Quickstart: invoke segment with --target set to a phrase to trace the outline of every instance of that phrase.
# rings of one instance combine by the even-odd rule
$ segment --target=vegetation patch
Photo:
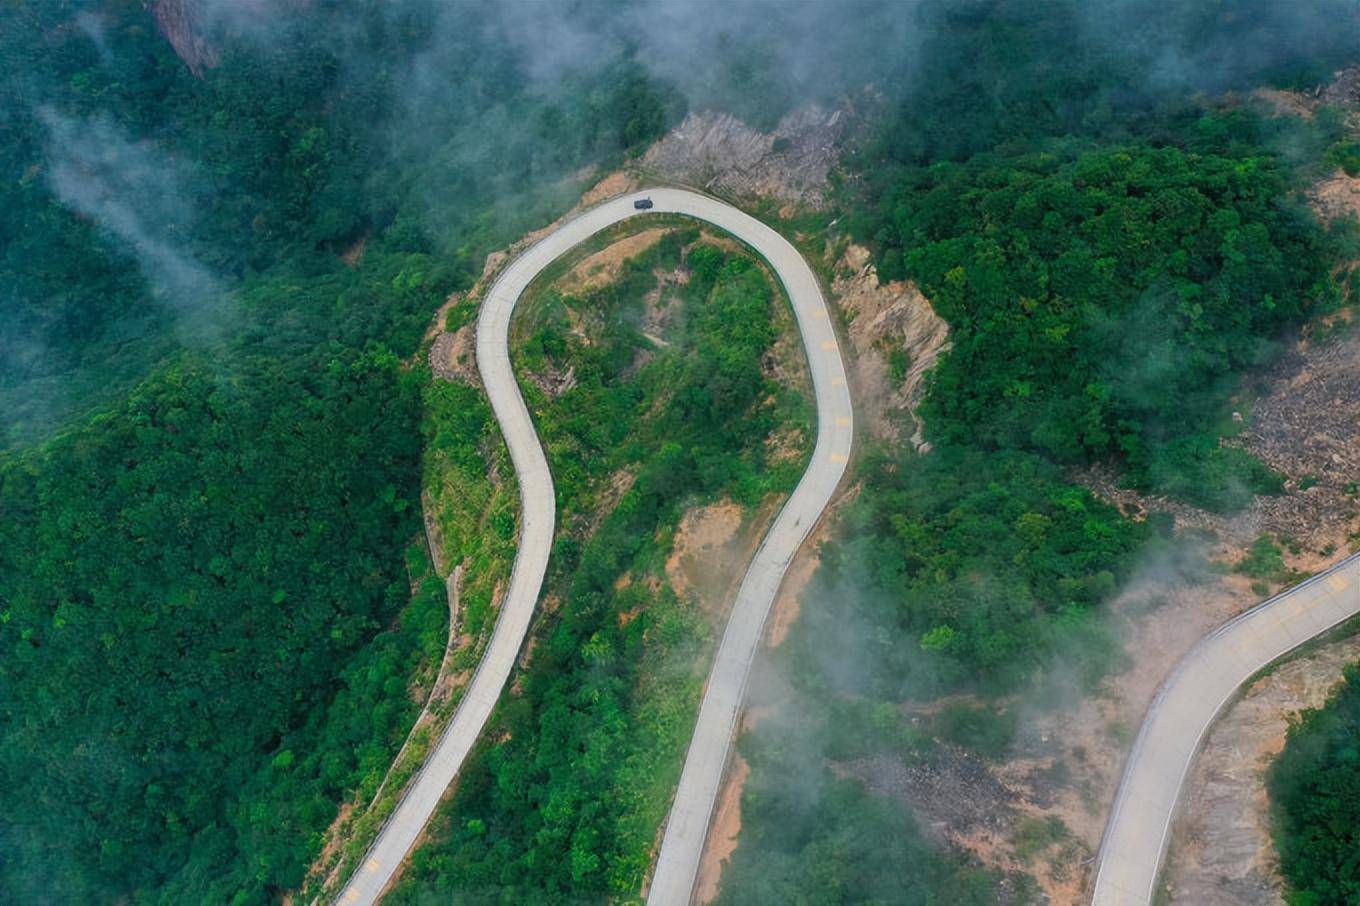
[[[1346,670],[1344,682],[1324,707],[1302,712],[1290,725],[1286,745],[1267,773],[1281,870],[1289,887],[1287,901],[1298,906],[1339,906],[1360,900],[1360,865],[1355,858],[1360,849],[1360,838],[1354,818],[1360,808],[1360,668],[1354,664]]]
[[[513,359],[553,470],[562,528],[553,550],[544,597],[555,604],[532,629],[531,656],[461,776],[457,794],[432,825],[432,841],[414,855],[411,869],[392,895],[394,902],[415,902],[455,889],[475,898],[526,901],[636,897],[651,863],[656,835],[671,800],[694,720],[713,639],[706,614],[682,602],[668,583],[665,568],[678,522],[687,506],[729,497],[749,507],[791,490],[806,461],[806,445],[795,461],[771,463],[764,442],[789,413],[805,413],[806,404],[768,378],[763,362],[781,330],[793,330],[792,315],[753,259],[700,241],[692,232],[672,232],[623,264],[616,281],[573,296],[541,284],[515,314]],[[660,290],[678,310],[662,344],[641,329],[648,296]],[[574,374],[573,384],[555,395],[540,388],[532,374],[547,370]],[[688,273],[684,283],[657,278],[679,267]]]

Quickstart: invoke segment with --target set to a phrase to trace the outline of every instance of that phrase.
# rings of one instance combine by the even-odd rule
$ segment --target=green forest
[[[1340,906],[1360,899],[1360,840],[1355,819],[1360,802],[1360,665],[1352,665],[1346,671],[1345,680],[1323,707],[1303,712],[1291,723],[1286,744],[1267,774],[1281,869],[1289,888],[1286,898],[1290,906]]]
[[[390,898],[395,902],[435,902],[455,891],[466,902],[544,903],[636,898],[651,865],[655,837],[678,779],[713,644],[714,626],[670,586],[665,569],[679,518],[688,506],[728,496],[752,508],[790,490],[805,465],[806,453],[772,463],[766,439],[777,426],[807,424],[807,404],[793,389],[777,384],[762,365],[780,331],[793,331],[792,314],[755,261],[700,240],[694,228],[673,228],[656,246],[628,261],[618,278],[591,291],[562,293],[547,285],[520,303],[513,328],[512,355],[554,473],[562,529],[550,561],[544,601],[551,602],[533,630],[526,665],[459,780],[456,795],[436,817],[431,841],[414,854],[411,869]],[[644,297],[658,291],[670,326],[659,344],[640,330]],[[548,394],[532,376],[571,371],[575,384],[559,394]],[[659,286],[654,272],[672,272],[683,263],[689,279],[680,287]]]
[[[518,19],[499,4],[372,0],[234,5],[178,0],[58,0],[0,8],[0,622],[0,894],[7,902],[267,904],[301,890],[342,806],[371,800],[408,732],[448,633],[443,577],[422,539],[421,490],[429,492],[442,554],[467,565],[459,668],[473,664],[514,550],[516,493],[487,403],[471,386],[435,381],[420,357],[432,314],[482,276],[485,256],[563,213],[596,175],[631,159],[693,110],[729,111],[764,129],[806,101],[855,113],[827,212],[782,226],[807,250],[863,241],[884,279],[913,279],[950,325],[952,350],[931,374],[921,415],[933,453],[866,448],[853,465],[858,488],[809,588],[815,599],[771,660],[793,703],[739,743],[752,771],[721,902],[1023,903],[1033,888],[933,842],[911,814],[840,771],[854,758],[932,759],[943,742],[1001,759],[1016,729],[1005,698],[1064,671],[1089,690],[1122,660],[1102,608],[1174,528],[1167,513],[1136,522],[1072,482],[1072,470],[1101,464],[1131,487],[1226,513],[1284,489],[1281,475],[1222,441],[1244,375],[1272,361],[1301,322],[1339,307],[1356,288],[1336,264],[1357,254],[1354,227],[1323,228],[1300,201],[1309,179],[1360,160],[1343,116],[1277,117],[1245,94],[1257,86],[1311,88],[1354,59],[1360,31],[1344,0],[1226,0],[1170,8],[1157,0],[935,0],[801,5],[786,18],[743,4],[694,10],[603,0]],[[688,738],[716,628],[667,587],[663,566],[684,506],[729,497],[753,512],[793,487],[805,456],[771,457],[769,435],[812,436],[808,403],[766,369],[791,317],[760,262],[670,222],[671,234],[608,286],[573,296],[544,286],[516,326],[516,363],[551,461],[562,518],[532,652],[392,902],[632,902],[643,887]],[[1302,717],[1270,778],[1284,870],[1299,904],[1352,900],[1353,677],[1328,707]],[[691,273],[673,303],[687,313],[664,348],[641,334],[638,306],[662,267]],[[958,693],[981,703],[915,726],[894,710],[902,700]],[[554,398],[531,375],[570,368],[576,385]]]
[[[1006,755],[1015,726],[1004,710],[1017,691],[1041,705],[1055,673],[1090,691],[1125,658],[1099,610],[1144,559],[1166,548],[1174,522],[1168,512],[1135,523],[1069,480],[1068,470],[1094,462],[1115,467],[1127,485],[1227,513],[1284,488],[1280,475],[1220,439],[1234,430],[1229,407],[1245,372],[1274,360],[1290,328],[1341,305],[1348,291],[1333,266],[1355,247],[1349,231],[1325,231],[1304,205],[1299,190],[1343,137],[1338,116],[1307,122],[1274,118],[1247,104],[1193,94],[1189,84],[1155,86],[1146,76],[1154,39],[1108,54],[1079,46],[1056,58],[1051,49],[1080,27],[1079,4],[931,4],[950,28],[926,46],[911,86],[872,138],[853,155],[843,202],[851,233],[871,244],[882,277],[914,279],[950,326],[952,350],[931,373],[922,413],[931,454],[870,449],[857,464],[862,490],[844,514],[836,541],[823,545],[808,608],[772,660],[786,699],[774,719],[739,742],[752,772],[743,795],[742,840],[723,878],[724,902],[994,902],[1001,892],[1025,900],[1026,879],[1004,878],[924,844],[909,815],[866,800],[843,766],[868,756],[920,763],[939,757],[940,739],[993,759]],[[1138,31],[1167,40],[1253,47],[1195,89],[1264,84],[1293,85],[1324,77],[1352,50],[1342,40],[1261,45],[1250,29],[1264,5],[1245,2],[1195,6]],[[909,725],[895,703],[961,691],[980,693],[985,701],[964,727]],[[888,847],[913,868],[903,873],[885,869]],[[803,777],[796,798],[785,788],[789,776]],[[1149,4],[1124,9],[1132,21]]]
[[[674,99],[621,56],[546,95],[528,82],[513,50],[478,31],[475,9],[454,29],[439,4],[360,4],[339,29],[328,5],[301,8],[263,40],[225,42],[219,63],[197,79],[175,55],[142,3],[92,3],[98,41],[74,25],[80,10],[56,3],[0,8],[0,57],[15,76],[0,84],[3,266],[0,408],[7,451],[0,460],[0,837],[0,888],[11,901],[268,903],[298,885],[341,801],[385,771],[415,712],[404,692],[410,669],[443,651],[446,611],[418,548],[424,380],[403,363],[446,294],[472,282],[484,254],[561,204],[566,173],[652,137],[675,117]],[[406,72],[446,54],[460,58],[462,78],[430,86],[418,133],[407,128]],[[530,129],[501,132],[497,147],[469,158],[467,131],[507,107],[529,112]]]

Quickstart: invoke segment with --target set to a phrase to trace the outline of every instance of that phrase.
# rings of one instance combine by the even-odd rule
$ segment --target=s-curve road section
[[[548,562],[555,521],[554,490],[548,464],[509,362],[508,337],[511,314],[523,290],[551,262],[605,228],[643,212],[634,203],[648,197],[653,204],[649,212],[681,214],[714,224],[750,246],[767,261],[787,291],[805,345],[816,398],[818,429],[812,461],[761,544],[741,584],[709,678],[665,834],[648,902],[656,906],[688,904],[752,662],[770,606],[789,563],[823,512],[844,473],[853,441],[853,411],[838,342],[820,286],[806,261],[784,237],[763,223],[716,199],[680,189],[660,188],[629,194],[587,210],[533,245],[505,269],[484,298],[477,325],[476,350],[479,372],[513,460],[520,487],[522,513],[519,546],[511,578],[490,643],[450,723],[340,895],[339,903],[366,906],[380,899],[459,770],[491,714],[513,668],[530,625]]]
[[[1202,740],[1220,710],[1244,682],[1282,656],[1360,612],[1360,557],[1359,553],[1229,621],[1201,640],[1175,667],[1153,700],[1129,756],[1100,849],[1092,906],[1144,906],[1151,903],[1183,781]]]

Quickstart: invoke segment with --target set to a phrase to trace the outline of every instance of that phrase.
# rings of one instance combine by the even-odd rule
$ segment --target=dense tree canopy
[[[1355,819],[1360,810],[1360,665],[1353,665],[1346,670],[1345,682],[1322,708],[1306,711],[1291,725],[1286,744],[1267,774],[1275,821],[1275,840],[1279,851],[1281,870],[1290,888],[1286,898],[1292,906],[1339,906],[1360,901],[1360,836]]]
[[[111,0],[85,8],[60,2],[0,9],[0,55],[12,74],[0,86],[0,236],[0,266],[7,278],[0,292],[0,316],[8,326],[0,343],[0,441],[28,439],[127,386],[182,342],[206,344],[232,325],[224,298],[249,274],[280,267],[335,268],[335,255],[379,234],[400,251],[439,252],[446,265],[473,276],[484,253],[559,207],[570,187],[555,183],[583,164],[608,158],[659,135],[678,114],[682,102],[620,50],[573,70],[547,88],[528,74],[533,64],[493,8],[423,2],[273,5],[249,23],[235,22],[227,6],[186,23],[218,51],[219,62],[196,76],[176,57],[147,4]]]
[[[1198,503],[1220,507],[1238,502],[1226,485],[1238,478],[1255,490],[1268,490],[1268,477],[1211,441],[1206,448],[1194,440],[1218,419],[1242,369],[1268,360],[1280,329],[1333,303],[1335,296],[1321,232],[1287,196],[1288,184],[1275,157],[1261,152],[1228,154],[1138,145],[1092,148],[1060,144],[1048,151],[1017,155],[987,154],[961,165],[941,164],[902,182],[883,204],[880,238],[885,276],[913,275],[953,329],[953,351],[935,374],[924,416],[935,436],[997,448],[1025,448],[1067,463],[1114,454],[1126,458],[1142,483],[1182,492]],[[1210,119],[1201,126],[1206,134],[1235,129],[1234,123]]]
[[[419,552],[402,555],[419,531],[422,371],[403,364],[444,297],[479,273],[483,254],[561,204],[558,177],[653,137],[677,114],[673,95],[622,54],[584,66],[547,92],[528,78],[524,54],[503,40],[489,9],[418,2],[274,5],[260,22],[197,21],[220,58],[197,77],[174,54],[145,3],[6,5],[0,12],[0,53],[10,74],[0,86],[0,272],[0,421],[0,648],[0,838],[6,843],[0,885],[9,900],[263,903],[298,885],[340,803],[386,768],[412,721],[411,671],[442,653],[447,618],[442,587]],[[412,78],[429,67],[447,70],[449,79]]]

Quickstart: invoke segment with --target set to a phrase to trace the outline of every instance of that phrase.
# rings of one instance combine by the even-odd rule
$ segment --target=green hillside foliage
[[[5,645],[0,684],[24,694],[6,697],[0,751],[6,858],[0,885],[17,899],[116,900],[130,895],[173,902],[263,898],[265,889],[299,883],[311,837],[333,817],[336,802],[367,758],[382,759],[406,712],[399,668],[417,636],[383,634],[411,594],[398,553],[417,529],[412,505],[420,439],[408,427],[418,416],[418,395],[391,355],[335,349],[287,363],[260,359],[227,376],[194,359],[161,369],[122,404],[0,468],[0,591]],[[422,600],[402,618],[423,622]]]
[[[1337,303],[1325,236],[1298,202],[1289,200],[1287,179],[1275,157],[1261,150],[1217,151],[1131,145],[1093,148],[1061,143],[1039,153],[981,155],[962,165],[940,164],[903,181],[883,202],[878,233],[885,276],[913,276],[952,328],[953,351],[935,372],[924,416],[934,437],[995,448],[1033,450],[1061,463],[1118,455],[1126,460],[1138,486],[1174,492],[1210,509],[1239,508],[1243,492],[1279,492],[1279,480],[1239,452],[1219,448],[1211,431],[1244,369],[1270,360],[1282,328]],[[1250,124],[1231,118],[1207,118],[1197,127],[1205,145],[1222,147],[1225,133],[1251,137]]]
[[[433,901],[454,891],[471,901],[529,903],[597,901],[636,896],[649,869],[655,837],[673,794],[696,713],[712,641],[710,624],[692,603],[677,598],[663,569],[684,506],[728,496],[752,505],[790,489],[806,462],[804,450],[788,467],[770,465],[765,440],[772,428],[798,423],[796,402],[761,367],[780,329],[793,330],[792,318],[752,259],[701,243],[684,252],[691,278],[681,287],[662,291],[670,325],[661,346],[640,331],[644,295],[656,286],[653,267],[674,268],[683,250],[676,233],[630,263],[618,280],[589,293],[563,296],[549,290],[517,312],[515,362],[548,454],[558,493],[560,534],[549,565],[548,612],[535,628],[523,674],[498,709],[476,753],[462,771],[458,793],[436,818],[431,842],[413,856],[412,868],[390,898],[399,903]],[[576,385],[557,396],[547,395],[529,375],[571,371]]]
[[[1148,536],[1145,526],[1122,518],[1114,507],[1063,481],[1061,472],[1040,458],[1022,453],[988,454],[964,447],[941,447],[926,456],[880,457],[864,463],[865,491],[846,509],[842,541],[824,550],[814,593],[823,606],[806,609],[787,642],[793,660],[826,664],[826,677],[812,673],[795,681],[819,692],[827,682],[840,694],[866,695],[881,702],[920,698],[968,685],[1001,694],[1015,689],[1058,656],[1089,682],[1097,679],[1110,667],[1116,648],[1100,629],[1097,610],[1128,578]],[[836,672],[836,661],[856,661],[862,669]]]
[[[924,39],[880,128],[852,152],[841,195],[850,235],[872,246],[880,278],[914,280],[950,327],[950,348],[929,376],[921,416],[930,453],[869,449],[858,466],[860,487],[804,596],[799,619],[774,657],[777,715],[740,740],[752,771],[743,795],[742,837],[722,882],[726,902],[993,902],[998,883],[1024,902],[1025,882],[990,876],[964,862],[941,877],[939,860],[918,857],[913,823],[902,809],[860,791],[867,764],[927,763],[962,745],[989,759],[1006,758],[1015,732],[1014,695],[1037,706],[1093,688],[1125,659],[1100,612],[1145,558],[1167,548],[1171,519],[1135,523],[1072,481],[1072,471],[1093,463],[1114,466],[1130,484],[1217,511],[1239,510],[1258,493],[1279,493],[1283,480],[1245,452],[1221,444],[1243,373],[1272,360],[1293,328],[1341,300],[1331,273],[1343,246],[1315,222],[1298,196],[1306,178],[1348,160],[1337,112],[1323,110],[1311,121],[1260,118],[1248,105],[1201,94],[1268,84],[1310,87],[1356,56],[1360,17],[1343,2],[1279,5],[1249,0],[1168,8],[1159,2],[942,2],[919,7]],[[907,717],[902,703],[963,690],[992,699],[961,722],[946,712],[930,722]],[[880,855],[897,847],[905,872],[884,876]]]
[[[1360,835],[1355,820],[1360,802],[1360,664],[1346,669],[1345,681],[1322,708],[1307,710],[1291,723],[1285,747],[1267,772],[1267,787],[1271,796],[1275,839],[1280,858],[1280,867],[1289,887],[1285,900],[1292,906],[1340,906],[1360,901]]]
[[[0,174],[0,267],[7,278],[0,292],[0,415],[0,443],[34,439],[69,415],[115,395],[182,344],[207,345],[235,326],[228,297],[249,274],[285,266],[313,272],[335,267],[335,256],[368,237],[384,234],[396,250],[439,253],[445,265],[472,275],[486,252],[550,217],[573,193],[574,184],[557,182],[585,163],[612,158],[661,134],[683,104],[620,51],[570,71],[546,90],[526,74],[533,61],[503,34],[507,25],[493,8],[418,2],[365,2],[338,10],[325,3],[275,6],[248,22],[234,22],[233,7],[201,6],[200,33],[220,51],[220,62],[196,79],[161,35],[148,5],[112,0],[81,10],[70,4],[6,5],[0,12],[0,55],[12,75],[0,85]]]
[[[418,709],[408,684],[441,656],[448,624],[442,586],[418,549],[423,370],[406,366],[432,313],[452,290],[470,285],[486,252],[556,212],[577,184],[559,178],[656,136],[677,114],[674,97],[622,54],[571,72],[547,91],[526,76],[526,59],[476,9],[438,4],[283,5],[258,22],[200,21],[221,60],[196,79],[160,35],[148,4],[111,2],[2,6],[0,52],[9,74],[0,87],[0,322],[0,416],[0,702],[0,888],[9,902],[266,903],[297,887],[341,801],[376,788]],[[449,79],[413,78],[432,65]]]

